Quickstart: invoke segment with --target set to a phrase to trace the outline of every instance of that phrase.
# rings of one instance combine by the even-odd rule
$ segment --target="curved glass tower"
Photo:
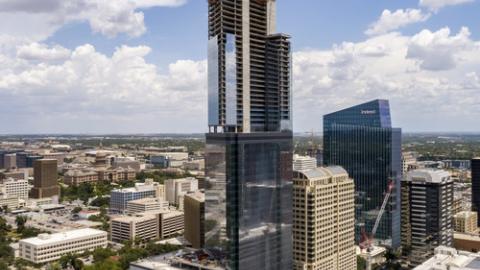
[[[206,135],[206,163],[205,240],[206,248],[223,260],[225,269],[292,269],[292,137],[290,83],[291,64],[289,36],[275,33],[275,0],[209,0],[208,82],[208,119],[209,131]]]
[[[324,165],[339,165],[346,169],[355,182],[355,228],[356,242],[360,240],[362,228],[369,233],[371,232],[383,201],[389,180],[394,181],[395,185],[375,237],[378,242],[396,248],[400,247],[400,232],[401,228],[400,217],[400,185],[402,176],[401,153],[401,129],[392,128],[389,103],[387,100],[376,100],[329,114],[324,116]]]

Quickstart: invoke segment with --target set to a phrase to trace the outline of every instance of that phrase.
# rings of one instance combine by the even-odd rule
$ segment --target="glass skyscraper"
[[[401,242],[400,233],[401,228],[400,215],[400,186],[402,175],[401,152],[401,129],[392,128],[389,104],[388,100],[376,100],[329,114],[324,116],[324,165],[339,165],[346,169],[355,182],[355,230],[356,242],[360,240],[362,230],[370,233],[377,217],[385,195],[389,181],[394,181],[394,188],[388,204],[379,225],[375,238],[381,243],[395,248],[399,247]]]
[[[226,269],[292,269],[292,137],[290,83],[291,71],[291,56],[289,35],[275,33],[275,0],[209,0],[208,84],[208,119],[209,131],[206,135],[206,162],[205,243],[206,248],[223,260]]]

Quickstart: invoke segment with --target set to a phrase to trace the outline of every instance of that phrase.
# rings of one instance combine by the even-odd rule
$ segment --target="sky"
[[[207,130],[207,5],[207,0],[0,0],[0,134],[65,133],[200,133]],[[293,75],[292,84],[294,132],[322,131],[322,115],[377,98],[390,100],[393,125],[407,132],[429,131],[480,132],[480,15],[480,0],[277,0],[277,31],[292,35]]]

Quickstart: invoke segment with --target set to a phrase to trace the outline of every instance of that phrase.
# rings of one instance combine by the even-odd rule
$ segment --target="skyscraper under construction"
[[[205,246],[221,256],[225,256],[225,268],[230,269],[292,269],[292,135],[291,112],[291,56],[289,36],[276,33],[276,4],[274,0],[209,0],[208,85],[208,119],[209,131],[206,135],[206,189]]]

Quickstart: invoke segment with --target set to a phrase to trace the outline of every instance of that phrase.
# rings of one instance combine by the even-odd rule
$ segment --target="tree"
[[[76,206],[78,207],[76,207],[70,212],[73,214],[78,214],[81,210],[82,212],[82,207]]]
[[[120,263],[111,259],[105,259],[107,260],[100,261],[84,268],[84,270],[122,270]]]
[[[21,233],[25,227],[26,222],[27,224],[28,218],[29,217],[22,215],[18,215],[15,220],[17,227],[17,232]]]
[[[366,268],[366,264],[367,264],[366,260],[362,257],[361,256],[357,256],[357,270],[365,270]]]
[[[79,258],[78,260],[77,256],[71,253],[69,253],[67,254],[62,256],[59,260],[59,262],[62,267],[62,269],[71,268],[72,268],[75,270],[81,270],[83,267],[83,263]]]
[[[0,270],[9,270],[8,264],[4,261],[2,260],[0,260]]]
[[[98,248],[94,250],[92,254],[93,256],[93,260],[95,263],[104,261],[105,260],[112,256],[116,255],[116,251],[115,253],[113,250],[105,248]]]
[[[90,204],[91,206],[102,207],[109,206],[110,200],[108,197],[96,197]]]

